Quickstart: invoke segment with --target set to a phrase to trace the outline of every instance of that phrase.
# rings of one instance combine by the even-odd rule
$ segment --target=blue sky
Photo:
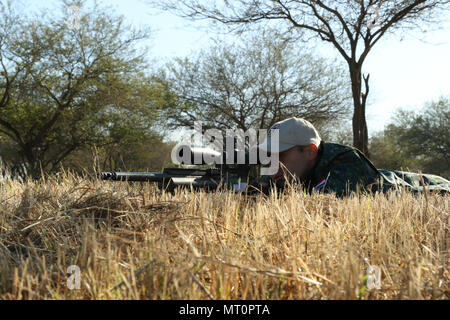
[[[370,134],[383,129],[384,125],[388,123],[394,111],[399,107],[418,110],[427,102],[438,99],[442,95],[450,96],[450,15],[446,14],[449,18],[439,30],[425,33],[418,31],[405,35],[403,40],[398,36],[392,35],[380,40],[369,54],[363,69],[364,73],[370,72],[370,91],[367,110],[367,120]],[[210,37],[215,37],[212,33],[196,27],[207,25],[188,21],[168,13],[158,12],[146,5],[144,0],[98,0],[99,3],[110,5],[119,13],[124,15],[128,21],[138,26],[144,24],[148,25],[154,30],[154,38],[147,44],[150,48],[149,57],[161,63],[175,57],[181,57],[186,56],[208,46]],[[20,2],[24,8],[36,8],[49,7],[59,1],[55,0],[40,1],[36,0],[14,0]],[[331,58],[340,57],[335,49],[322,45],[319,50],[322,54]]]

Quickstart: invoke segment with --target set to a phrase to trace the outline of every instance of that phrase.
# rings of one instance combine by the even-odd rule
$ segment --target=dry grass
[[[180,192],[175,195],[162,194],[151,185],[116,183],[84,180],[70,175],[51,177],[38,182],[0,182],[0,299],[449,299],[449,195],[414,196],[409,193],[353,197],[339,200],[331,195],[305,195],[293,189],[279,198],[251,198],[224,192],[215,194]],[[365,290],[365,275],[368,264],[379,266],[382,272],[381,289]],[[69,290],[67,286],[67,267],[77,264],[81,271],[81,289]]]

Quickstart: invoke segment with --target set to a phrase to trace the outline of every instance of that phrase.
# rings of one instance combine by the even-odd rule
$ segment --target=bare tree
[[[195,120],[201,120],[205,128],[210,127],[221,129],[241,129],[246,131],[250,128],[267,128],[279,121],[292,116],[307,118],[319,128],[332,120],[347,119],[351,116],[347,107],[350,102],[350,92],[344,68],[330,63],[303,48],[296,48],[294,44],[281,37],[279,33],[272,30],[264,30],[251,37],[247,37],[234,44],[221,43],[199,53],[197,57],[189,59],[177,59],[167,66],[162,78],[168,89],[175,93],[179,101],[165,112],[170,128],[192,127]]]
[[[365,115],[367,98],[369,93],[369,74],[362,75],[362,66],[372,48],[388,31],[413,28],[423,22],[430,23],[438,21],[439,9],[448,10],[449,0],[443,0],[296,0],[236,0],[232,1],[224,0],[171,0],[159,1],[148,0],[152,5],[195,20],[206,19],[221,23],[242,30],[256,23],[267,22],[279,22],[278,26],[291,33],[297,29],[306,30],[314,37],[332,44],[348,64],[350,76],[354,109],[353,118],[353,141],[355,146],[368,155],[368,133]]]

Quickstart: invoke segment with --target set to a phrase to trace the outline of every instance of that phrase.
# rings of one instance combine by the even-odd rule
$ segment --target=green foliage
[[[388,134],[386,130],[378,133],[371,137],[370,144],[371,160],[377,168],[383,169],[394,170],[417,171],[419,167],[416,159],[409,154],[409,153],[399,146],[399,141],[394,137]]]
[[[0,101],[0,134],[9,149],[14,149],[17,153],[1,154],[8,162],[25,167],[28,174],[37,177],[42,171],[51,172],[58,170],[62,162],[73,153],[88,150],[92,147],[104,148],[127,145],[131,149],[145,145],[151,150],[150,141],[162,145],[161,138],[155,138],[153,126],[160,109],[164,108],[170,96],[146,72],[148,66],[143,53],[137,50],[137,46],[141,41],[149,38],[149,31],[145,29],[137,30],[125,24],[124,18],[97,6],[89,11],[82,6],[79,30],[67,26],[66,7],[71,4],[64,1],[63,14],[59,17],[43,15],[38,18],[24,17],[17,21],[13,29],[8,24],[14,15],[12,6],[0,13],[0,26],[3,32],[0,38],[0,56],[3,68],[0,78],[0,97],[7,97]]]
[[[450,175],[450,98],[442,97],[438,100],[427,104],[422,111],[418,113],[411,111],[401,110],[397,112],[394,122],[386,126],[385,130],[372,138],[371,143],[371,149],[372,159],[376,167],[396,170],[400,168],[440,175],[448,179]]]

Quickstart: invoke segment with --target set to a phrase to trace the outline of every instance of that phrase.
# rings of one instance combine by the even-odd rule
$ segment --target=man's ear
[[[317,147],[313,144],[311,144],[307,146],[306,151],[307,157],[311,160],[312,160],[316,159],[318,155],[318,151]]]

